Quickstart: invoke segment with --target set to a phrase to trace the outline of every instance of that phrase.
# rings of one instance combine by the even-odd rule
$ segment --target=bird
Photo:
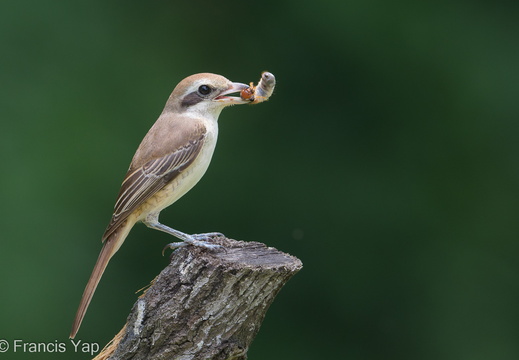
[[[248,85],[231,81],[220,75],[209,73],[199,73],[183,79],[174,89],[169,97],[161,114],[145,136],[137,149],[121,186],[110,222],[102,237],[103,246],[84,291],[74,320],[70,335],[71,340],[75,337],[83,320],[90,302],[109,261],[121,246],[135,224],[141,222],[150,228],[162,231],[172,235],[182,241],[166,245],[172,249],[189,245],[212,249],[220,247],[209,242],[213,237],[223,235],[219,233],[187,234],[162,224],[158,220],[161,211],[175,202],[192,188],[202,177],[208,168],[216,145],[218,133],[218,118],[222,110],[230,105],[245,104],[250,102],[238,96],[230,96],[248,88]]]

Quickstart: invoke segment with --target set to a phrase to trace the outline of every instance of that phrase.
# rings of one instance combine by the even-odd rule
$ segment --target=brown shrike
[[[251,103],[246,98],[228,95],[254,88],[244,84],[232,82],[222,76],[208,73],[202,73],[187,77],[176,86],[169,98],[162,113],[142,141],[135,154],[122,184],[114,209],[113,217],[102,238],[103,247],[84,291],[69,338],[75,337],[101,277],[110,259],[120,247],[134,225],[140,221],[149,227],[168,233],[183,241],[167,245],[172,248],[188,245],[215,248],[220,246],[206,242],[212,237],[223,235],[218,233],[197,234],[193,235],[186,234],[159,223],[158,219],[160,211],[172,204],[192,188],[201,178],[207,170],[215,148],[218,132],[217,120],[222,109],[230,105]],[[265,84],[264,78],[271,82],[275,81],[272,74],[264,73],[261,81]]]

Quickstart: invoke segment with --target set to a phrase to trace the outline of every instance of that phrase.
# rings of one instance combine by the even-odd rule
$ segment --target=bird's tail
[[[131,225],[127,222],[123,224],[104,241],[104,244],[88,282],[86,286],[77,311],[69,337],[73,339],[76,335],[99,282],[105,270],[110,259],[120,247],[124,241],[133,225],[133,222]]]

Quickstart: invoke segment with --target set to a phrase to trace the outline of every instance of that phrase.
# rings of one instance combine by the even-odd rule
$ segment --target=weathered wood
[[[223,245],[224,249],[210,250],[190,246],[176,250],[172,255],[171,262],[154,281],[149,289],[135,303],[125,326],[116,337],[108,350],[99,354],[95,359],[106,359],[159,360],[164,359],[187,360],[246,360],[249,346],[258,332],[267,310],[284,284],[303,267],[299,259],[257,242],[242,242],[219,237],[214,242]]]

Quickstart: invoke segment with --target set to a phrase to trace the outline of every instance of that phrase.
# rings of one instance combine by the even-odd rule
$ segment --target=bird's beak
[[[225,105],[242,104],[246,104],[250,102],[242,99],[241,96],[226,96],[229,94],[240,92],[245,89],[249,88],[249,85],[244,84],[240,83],[231,83],[231,86],[226,90],[222,91],[214,100],[214,101],[227,103]]]

